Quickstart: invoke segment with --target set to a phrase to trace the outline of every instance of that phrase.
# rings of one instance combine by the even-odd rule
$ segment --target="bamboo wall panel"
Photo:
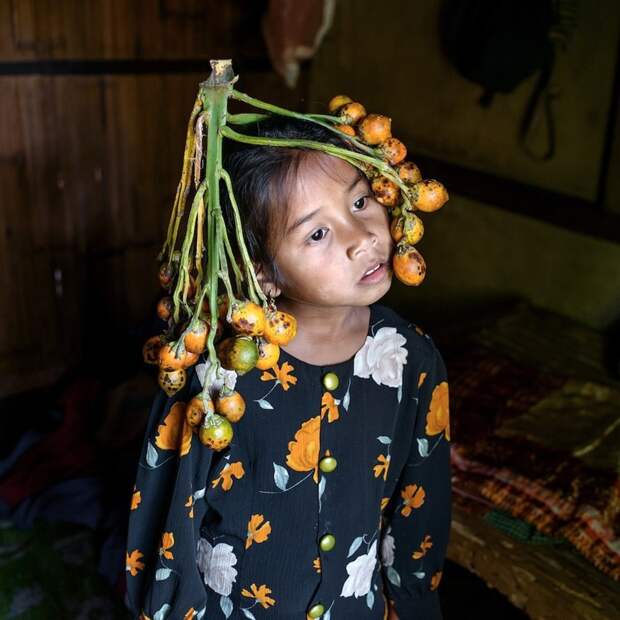
[[[6,0],[0,3],[0,57],[4,60],[32,60],[44,58],[65,59],[79,59],[164,58],[168,59],[228,57],[259,58],[264,58],[264,51],[257,19],[265,3],[240,0],[223,2],[216,0],[79,0]]]
[[[180,74],[0,77],[0,196],[0,275],[2,285],[0,339],[0,396],[50,382],[85,355],[102,348],[102,334],[116,335],[116,345],[121,348],[126,331],[154,317],[156,301],[161,294],[156,277],[156,258],[163,242],[181,168],[187,120],[200,82],[208,76],[208,72]],[[290,92],[273,73],[242,74],[238,86],[247,93],[299,110],[304,105],[301,88]]]

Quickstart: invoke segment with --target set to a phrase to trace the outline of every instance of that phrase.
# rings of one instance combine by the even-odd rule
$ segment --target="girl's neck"
[[[307,363],[319,365],[335,364],[350,358],[363,346],[367,335],[370,317],[370,306],[324,307],[293,303],[289,300],[276,300],[276,305],[279,310],[292,314],[297,321],[297,334],[289,344],[281,348],[293,356]]]

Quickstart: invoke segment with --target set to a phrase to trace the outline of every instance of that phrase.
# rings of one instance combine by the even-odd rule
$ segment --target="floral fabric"
[[[153,403],[138,468],[130,513],[127,547],[127,603],[135,616],[152,620],[249,618],[259,620],[305,619],[312,606],[322,604],[324,620],[386,619],[390,597],[401,620],[441,618],[438,595],[451,519],[449,392],[444,362],[430,336],[382,304],[372,304],[366,343],[353,357],[341,363],[322,366],[306,363],[282,350],[277,365],[266,371],[255,369],[241,376],[225,370],[219,380],[240,391],[246,402],[245,415],[235,424],[233,441],[220,453],[204,447],[184,419],[184,404],[202,389],[205,363],[192,367],[186,387],[169,399],[161,390]],[[323,376],[329,372],[338,375],[338,387],[330,391],[323,386]],[[328,456],[336,460],[335,470],[323,471],[320,461]]]

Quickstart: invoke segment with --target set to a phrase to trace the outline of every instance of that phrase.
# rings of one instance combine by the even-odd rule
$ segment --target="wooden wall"
[[[258,26],[264,3],[181,0],[140,1],[106,0],[74,1],[17,0],[0,3],[0,351],[0,396],[50,383],[84,359],[97,357],[121,366],[140,356],[140,336],[132,343],[126,335],[154,314],[154,305],[160,293],[156,280],[156,256],[163,242],[182,161],[186,124],[200,82],[209,75],[208,58],[233,58],[240,77],[238,89],[283,105],[299,108],[304,86],[290,92],[271,70]]]

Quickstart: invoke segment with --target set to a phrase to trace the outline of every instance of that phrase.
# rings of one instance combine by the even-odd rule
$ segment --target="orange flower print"
[[[442,577],[442,571],[440,570],[433,574],[431,578],[430,590],[434,590],[438,587]]]
[[[277,363],[268,370],[265,370],[261,376],[261,381],[278,380],[286,392],[291,385],[297,384],[297,377],[290,374],[295,368],[287,362],[284,362],[281,367]],[[273,374],[269,371],[273,371]]]
[[[427,376],[427,374],[426,372],[422,372],[419,377],[418,384],[418,389],[422,385]]]
[[[229,463],[225,466],[218,476],[212,481],[212,487],[215,488],[221,481],[222,483],[221,487],[224,491],[228,491],[232,486],[233,482],[232,478],[241,479],[245,473],[243,465],[241,461],[236,461],[238,462]]]
[[[449,392],[448,383],[444,381],[439,384],[434,388],[429,409],[426,420],[426,434],[431,435],[435,435],[445,431],[445,436],[448,441],[450,440],[449,415]]]
[[[414,559],[419,559],[425,556],[427,551],[432,547],[432,543],[431,536],[427,534],[424,538],[422,542],[418,551],[413,552],[412,557]]]
[[[390,462],[390,455],[379,454],[376,458],[377,458],[378,464],[373,467],[374,472],[374,476],[377,478],[383,474],[383,479],[386,480],[389,466]]]
[[[416,484],[407,485],[401,492],[403,500],[403,507],[401,510],[401,514],[405,516],[409,516],[414,508],[419,508],[424,503],[425,497],[425,493],[424,489]]]
[[[253,514],[248,524],[248,528],[245,549],[249,548],[253,542],[261,543],[267,540],[269,535],[271,532],[271,526],[269,521],[264,522],[264,515],[260,514]]]
[[[184,619],[182,620],[191,620],[194,616],[196,612],[195,611],[193,607],[191,608],[190,608],[184,616]]]
[[[380,506],[380,510],[383,511],[389,502],[390,498],[388,497],[383,497],[381,500]]]
[[[139,570],[143,570],[145,565],[145,564],[139,560],[144,556],[138,549],[134,549],[130,554],[126,554],[126,571],[130,572],[131,576],[136,576]]]
[[[339,412],[337,403],[330,392],[324,392],[322,397],[321,410],[321,421],[326,413],[328,413],[328,422],[331,423],[339,418]]]
[[[131,510],[136,510],[141,501],[141,492],[136,490],[136,488],[134,485],[134,490],[131,501]]]
[[[191,427],[186,423],[185,412],[186,407],[185,403],[180,402],[176,402],[171,408],[164,420],[163,424],[158,426],[155,444],[160,448],[166,450],[171,450],[178,449],[181,457],[188,454],[191,446],[192,432]]]
[[[251,583],[251,592],[244,588],[242,590],[241,594],[246,597],[253,598],[262,605],[265,609],[271,606],[275,605],[276,601],[271,597],[267,596],[273,591],[264,584],[257,587],[255,583]]]
[[[286,464],[293,470],[302,472],[314,470],[313,480],[318,484],[318,461],[320,445],[320,417],[316,416],[302,423],[301,427],[295,434],[294,439],[288,443],[288,454],[286,458]]]
[[[174,559],[173,553],[169,550],[174,544],[174,534],[171,532],[164,532],[162,536],[162,541],[161,546],[159,552],[164,558],[169,559]]]
[[[313,560],[313,566],[317,573],[321,573],[321,565],[320,556],[316,556],[318,557]]]
[[[184,505],[190,508],[188,515],[189,518],[192,519],[194,518],[194,513],[193,504],[194,500],[193,499],[193,495],[190,495]]]

